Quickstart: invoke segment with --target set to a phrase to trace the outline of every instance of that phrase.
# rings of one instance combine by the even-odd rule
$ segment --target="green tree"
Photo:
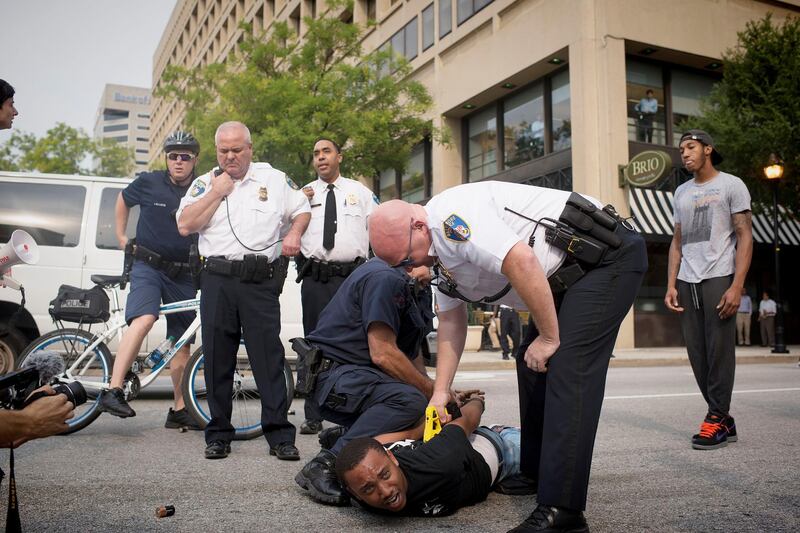
[[[314,177],[311,152],[315,138],[329,136],[342,146],[345,157],[341,172],[351,176],[373,176],[387,168],[404,169],[412,147],[427,135],[441,136],[423,116],[431,107],[432,99],[423,85],[409,78],[411,70],[407,62],[386,49],[363,55],[361,43],[365,28],[340,20],[342,10],[352,10],[352,1],[332,0],[327,2],[328,10],[316,18],[305,18],[306,33],[301,38],[283,22],[276,23],[267,34],[254,34],[249,26],[243,25],[246,37],[225,64],[212,64],[203,69],[169,68],[163,76],[164,87],[156,94],[168,98],[175,98],[186,105],[185,124],[199,137],[202,147],[199,168],[207,168],[215,164],[213,136],[217,125],[228,120],[238,120],[248,125],[252,135],[255,160],[267,161],[303,184]]]
[[[800,89],[800,18],[790,17],[780,26],[773,23],[770,15],[760,20],[751,22],[738,35],[738,45],[724,54],[724,76],[701,106],[701,116],[689,119],[681,126],[702,128],[712,134],[725,160],[721,165],[722,169],[739,176],[745,181],[754,199],[763,205],[771,205],[771,192],[762,172],[771,152],[779,154],[786,164],[781,193],[781,202],[796,212],[800,204]]]
[[[58,123],[42,137],[37,139],[33,134],[15,131],[6,143],[0,146],[0,170],[23,171],[35,171],[47,173],[118,176],[129,176],[134,168],[134,158],[132,150],[124,146],[118,145],[109,140],[94,141],[82,130],[73,128],[63,123]],[[90,162],[93,157],[97,163],[96,168],[91,168]]]

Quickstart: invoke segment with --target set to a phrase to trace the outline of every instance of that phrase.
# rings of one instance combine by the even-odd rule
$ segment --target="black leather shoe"
[[[197,422],[189,413],[186,408],[176,411],[170,408],[165,423],[165,428],[174,429],[185,428],[189,430],[204,430],[205,425]]]
[[[509,530],[509,533],[531,532],[548,533],[589,533],[589,529],[582,511],[574,511],[563,507],[547,506],[539,504],[527,519],[514,529]]]
[[[101,392],[98,409],[102,412],[106,412],[115,416],[122,418],[132,417],[136,415],[135,411],[130,407],[125,399],[124,393],[121,388],[111,388]]]
[[[316,420],[307,419],[300,425],[300,434],[317,434],[323,429],[322,421]]]
[[[275,448],[271,447],[269,452],[271,456],[272,455],[277,456],[278,459],[283,460],[288,460],[295,461],[300,459],[299,451],[298,450],[293,443],[287,442],[278,444]]]
[[[302,488],[309,491],[313,499],[319,502],[332,505],[343,506],[349,505],[350,498],[338,481],[335,471],[335,462],[336,456],[328,450],[322,449],[317,456],[304,466],[302,470],[296,475],[295,480]]]
[[[231,452],[231,448],[230,444],[220,440],[216,440],[208,444],[205,450],[205,458],[210,459],[219,459],[226,458]]]
[[[334,426],[322,430],[319,434],[318,439],[321,448],[325,450],[330,450],[338,440],[347,430],[347,428],[340,426]]]

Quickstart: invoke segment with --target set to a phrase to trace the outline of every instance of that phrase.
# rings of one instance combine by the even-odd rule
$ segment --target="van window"
[[[11,233],[16,229],[22,229],[28,232],[40,246],[75,247],[79,242],[86,192],[85,187],[80,185],[62,185],[41,183],[0,182],[0,242],[9,242]]]
[[[101,196],[96,237],[96,247],[100,249],[109,249],[114,250],[119,249],[119,245],[116,236],[115,206],[119,193],[124,189],[113,187],[108,187],[103,189]],[[126,230],[126,234],[129,239],[135,237],[139,214],[139,207],[138,205],[131,208]]]

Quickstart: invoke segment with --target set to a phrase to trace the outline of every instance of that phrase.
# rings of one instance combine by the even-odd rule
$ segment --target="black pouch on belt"
[[[580,233],[587,235],[615,249],[621,247],[622,239],[614,233],[618,222],[606,212],[600,209],[577,193],[572,193],[561,214],[559,220],[569,225]],[[572,200],[577,197],[582,203]]]
[[[191,244],[189,252],[189,268],[193,285],[196,290],[199,290],[202,270],[202,261],[196,244]]]
[[[559,224],[551,227],[547,227],[545,231],[546,242],[564,251],[572,257],[581,262],[589,266],[595,266],[600,262],[608,249],[608,245],[600,243],[585,235],[579,234],[563,224]]]

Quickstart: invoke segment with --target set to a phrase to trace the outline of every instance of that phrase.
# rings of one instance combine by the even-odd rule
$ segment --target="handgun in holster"
[[[135,258],[134,251],[135,253],[135,238],[127,240],[124,250],[124,262],[123,266],[122,279],[120,283],[120,289],[124,291],[130,279],[130,274]]]
[[[312,266],[312,260],[299,255],[295,257],[295,262],[297,266],[297,272],[296,283],[301,283],[303,279],[309,272]]]
[[[297,362],[298,366],[298,380],[295,386],[295,390],[299,393],[309,395],[314,389],[319,373],[322,360],[322,354],[321,350],[306,339],[301,337],[290,339],[291,346],[298,356]],[[301,372],[300,364],[305,368],[305,372]]]
[[[196,290],[200,290],[201,278],[201,274],[203,266],[202,259],[199,253],[197,244],[191,244],[189,251],[189,268],[193,285]]]

